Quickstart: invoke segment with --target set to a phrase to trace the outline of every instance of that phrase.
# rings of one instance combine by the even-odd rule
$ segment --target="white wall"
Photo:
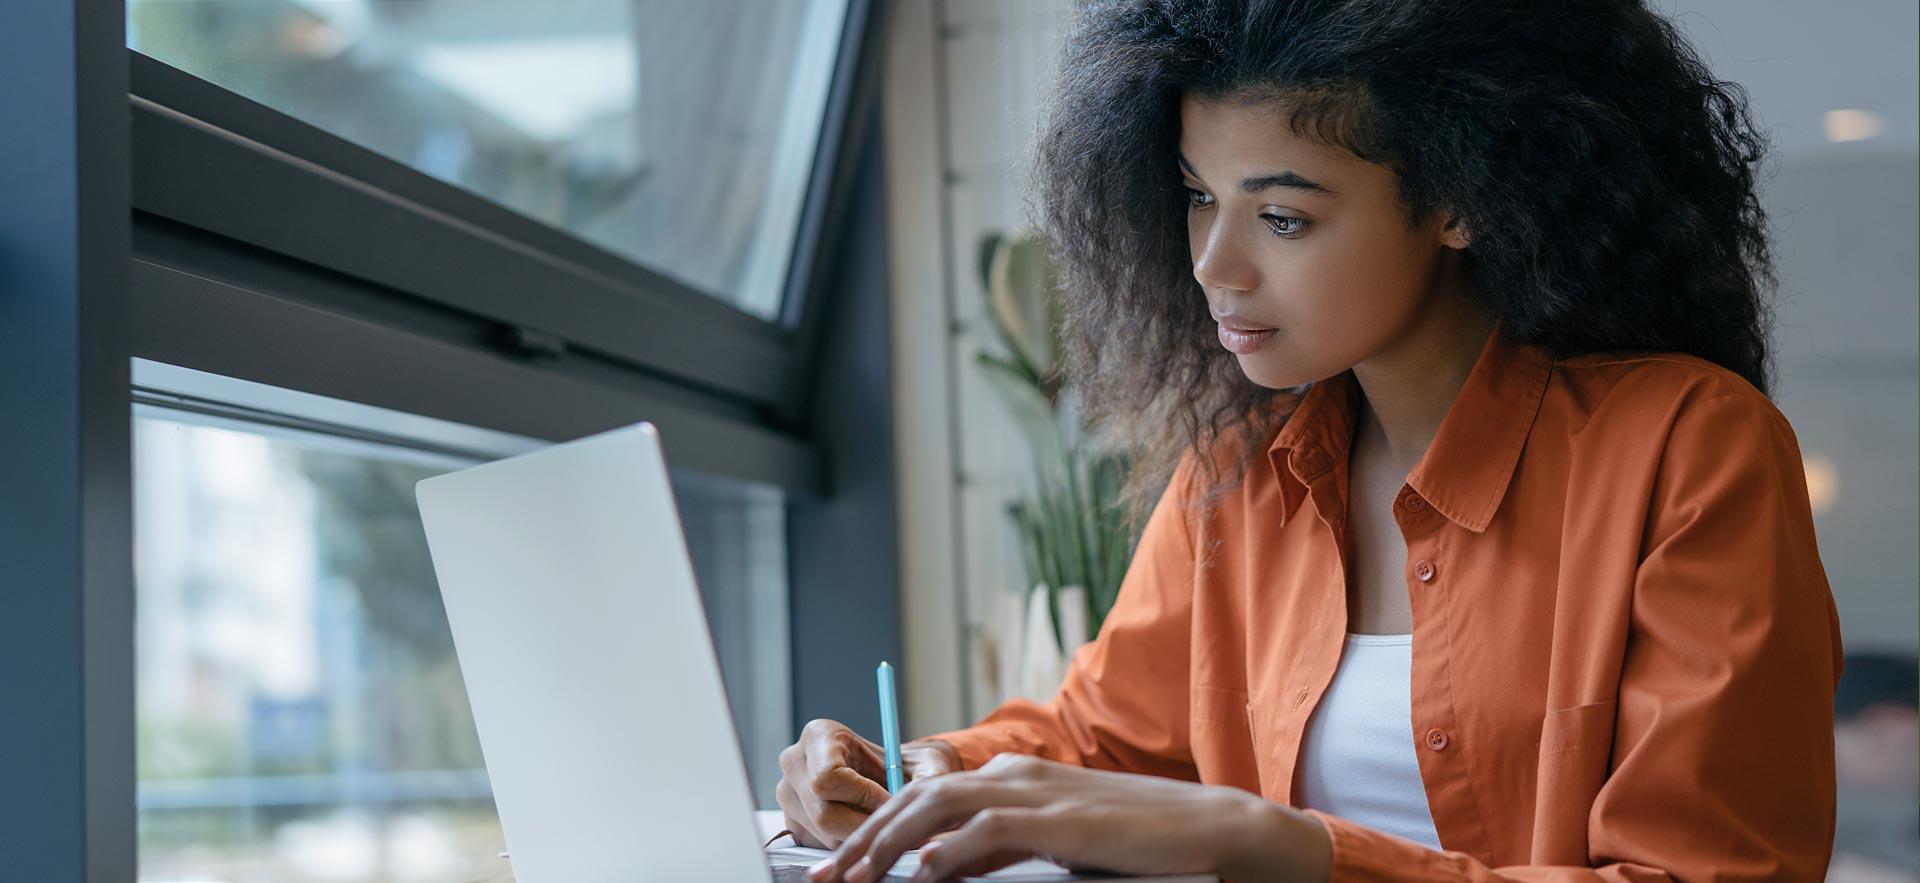
[[[890,5],[888,77],[884,109],[895,310],[897,396],[906,585],[908,729],[920,733],[967,723],[996,704],[984,685],[985,658],[980,641],[1002,597],[1025,587],[1018,546],[1004,507],[1021,491],[1030,469],[1018,432],[972,364],[973,354],[991,338],[982,313],[984,298],[975,268],[980,236],[1021,226],[1020,175],[1068,5],[1064,0],[901,0]]]
[[[1920,278],[1915,246],[1920,126],[1920,9],[1910,0],[1864,0],[1839,4],[1748,0],[1661,0],[1657,4],[1694,40],[1718,76],[1744,85],[1774,142],[1775,160],[1763,192],[1772,221],[1782,283],[1777,309],[1778,405],[1792,423],[1811,471],[1832,478],[1832,503],[1815,513],[1819,547],[1841,614],[1845,648],[1914,651],[1920,619],[1920,471],[1915,466],[1920,437]],[[1860,141],[1831,141],[1826,115],[1833,110],[1863,111],[1878,120],[1879,133]]]

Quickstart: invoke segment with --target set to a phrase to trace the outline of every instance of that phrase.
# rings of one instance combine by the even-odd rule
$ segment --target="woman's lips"
[[[1218,337],[1224,348],[1236,354],[1244,355],[1254,352],[1266,344],[1276,334],[1276,329],[1268,328],[1253,328],[1240,323],[1230,325],[1226,322],[1220,322],[1218,326]]]

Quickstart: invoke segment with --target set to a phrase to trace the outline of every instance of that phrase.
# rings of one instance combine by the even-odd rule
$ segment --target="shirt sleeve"
[[[1818,554],[1798,443],[1787,421],[1766,401],[1747,392],[1692,403],[1676,417],[1655,485],[1634,590],[1615,721],[1613,764],[1587,815],[1589,867],[1489,867],[1459,852],[1438,851],[1312,810],[1331,832],[1334,859],[1331,880],[1613,880],[1817,881],[1823,879],[1833,843],[1835,815],[1833,700],[1842,661],[1838,616]]]
[[[1096,638],[1074,652],[1060,688],[1047,703],[1010,699],[969,728],[929,736],[955,746],[964,769],[978,768],[1000,752],[1033,755],[1080,766],[1198,780],[1190,748],[1188,690],[1191,606],[1195,562],[1186,501],[1194,457],[1184,457],[1148,518],[1114,602]]]

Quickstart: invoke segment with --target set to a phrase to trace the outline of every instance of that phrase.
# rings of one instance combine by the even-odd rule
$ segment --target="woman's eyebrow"
[[[1336,191],[1319,183],[1303,177],[1289,170],[1276,173],[1246,178],[1240,182],[1240,190],[1247,194],[1255,194],[1270,188],[1279,187],[1292,188],[1319,195],[1330,196],[1336,195]],[[1201,177],[1183,153],[1178,155],[1179,164],[1190,174],[1197,179]]]

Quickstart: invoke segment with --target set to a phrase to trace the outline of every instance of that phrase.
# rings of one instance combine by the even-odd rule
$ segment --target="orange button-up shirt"
[[[1407,548],[1406,588],[1412,607],[1411,740],[1442,851],[1309,808],[1331,832],[1335,880],[1820,880],[1830,856],[1836,812],[1832,704],[1842,656],[1837,614],[1818,553],[1798,442],[1786,418],[1748,381],[1703,359],[1677,354],[1599,354],[1557,360],[1494,329],[1432,442],[1391,505]],[[1340,660],[1347,618],[1344,550],[1349,458],[1359,392],[1350,371],[1314,384],[1236,489],[1206,514],[1188,505],[1197,471],[1190,453],[1149,519],[1115,604],[1096,640],[1076,651],[1061,689],[1049,702],[1009,701],[966,730],[939,734],[971,769],[1006,751],[1088,766],[1230,785],[1291,805],[1302,735]]]

